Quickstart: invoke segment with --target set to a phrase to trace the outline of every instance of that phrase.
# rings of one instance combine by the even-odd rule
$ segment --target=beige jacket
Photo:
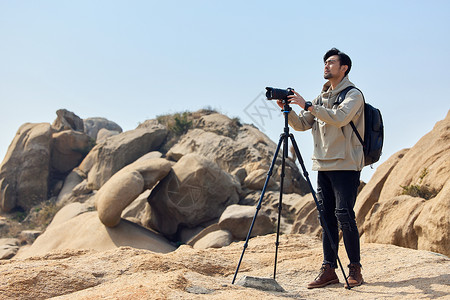
[[[312,101],[313,105],[313,112],[303,111],[298,115],[294,113],[290,113],[288,119],[290,126],[296,130],[303,131],[312,129],[314,143],[313,164],[312,169],[315,171],[323,171],[346,170],[360,171],[364,166],[364,159],[363,148],[361,144],[349,123],[352,120],[361,136],[364,137],[364,120],[363,116],[364,108],[364,101],[361,92],[356,89],[351,89],[347,94],[345,99],[339,106],[333,105],[337,99],[340,92],[348,86],[354,86],[346,76],[333,91],[328,81],[324,86],[322,93],[317,98]]]

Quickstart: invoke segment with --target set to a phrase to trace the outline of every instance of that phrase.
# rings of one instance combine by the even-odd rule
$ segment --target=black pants
[[[360,181],[360,171],[318,171],[318,182],[317,195],[319,203],[323,205],[325,221],[328,227],[333,241],[337,249],[339,244],[339,228],[343,233],[343,238],[345,247],[350,263],[360,264],[360,245],[359,234],[356,223],[354,210],[353,209],[356,201],[357,191]],[[337,259],[324,229],[322,235],[324,260],[323,264],[330,264],[332,268],[337,268]]]

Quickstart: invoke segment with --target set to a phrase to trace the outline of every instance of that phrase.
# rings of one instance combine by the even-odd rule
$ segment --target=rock
[[[230,245],[233,240],[232,234],[229,231],[225,230],[218,230],[209,233],[200,239],[194,244],[193,248],[196,249],[219,248],[224,247]]]
[[[148,199],[151,209],[151,214],[148,219],[144,221],[145,225],[155,229],[167,235],[172,235],[176,233],[178,229],[178,225],[182,224],[187,227],[194,227],[220,216],[227,206],[239,202],[239,195],[240,185],[236,182],[234,177],[220,169],[218,165],[202,156],[195,154],[190,154],[182,157],[172,168],[172,172],[158,184],[152,191]]]
[[[205,115],[201,117],[195,125],[195,127],[211,132],[215,133],[219,135],[227,136],[232,138],[236,136],[239,129],[242,125],[235,119],[231,119],[224,115],[217,113],[212,113],[214,114]]]
[[[164,140],[167,134],[167,129],[161,125],[156,125],[152,127],[144,127],[122,133],[118,135],[110,137],[103,143],[95,146],[79,166],[80,170],[87,174],[89,186],[93,189],[98,189],[118,171],[129,164],[133,162],[145,154],[158,149]]]
[[[176,249],[170,243],[161,236],[155,233],[128,221],[124,220],[117,226],[113,228],[107,228],[100,222],[98,217],[97,212],[88,212],[79,215],[61,224],[50,227],[40,236],[36,240],[27,250],[18,254],[17,258],[24,258],[39,255],[43,255],[55,250],[72,249],[92,249],[100,251],[104,251],[117,248],[123,246],[127,246],[140,249],[146,249],[154,252],[167,253]]]
[[[268,169],[267,170],[261,169],[257,169],[248,174],[245,178],[244,182],[244,186],[250,189],[255,190],[262,190],[267,179],[267,175]],[[279,188],[278,184],[277,184],[272,176],[271,176],[268,183],[267,188],[270,189],[275,189]]]
[[[215,162],[224,170],[231,173],[236,169],[250,163],[256,163],[264,167],[262,172],[267,173],[277,145],[265,135],[254,127],[244,124],[233,138],[223,135],[219,135],[223,130],[216,130],[212,132],[201,129],[195,129],[191,130],[181,138],[182,139],[168,151],[167,156],[169,159],[178,160],[183,156],[190,153],[196,153]],[[284,192],[305,194],[307,191],[307,185],[295,164],[291,160],[286,160],[286,175],[285,179]],[[273,178],[277,183],[279,180],[279,172],[273,173]],[[281,158],[276,161],[277,166],[281,166]]]
[[[8,150],[0,167],[0,209],[6,213],[18,206],[25,210],[28,210],[32,207],[47,199],[49,186],[48,186],[50,170],[50,157],[53,131],[49,123],[42,123],[36,124],[26,123],[20,127]]]
[[[289,233],[293,230],[291,228],[301,208],[306,203],[302,196],[298,194],[293,193],[291,194],[283,194],[282,205],[280,231],[283,233]],[[275,225],[278,221],[278,208],[280,201],[280,195],[279,191],[266,191],[261,204],[261,211],[269,216]],[[260,199],[262,192],[260,191],[256,191],[248,194],[245,198],[240,200],[238,204],[242,205],[253,206],[255,209]]]
[[[445,119],[436,123],[432,131],[421,138],[404,156],[398,163],[392,171],[382,190],[380,197],[381,200],[390,199],[405,192],[403,187],[415,185],[422,186],[437,195],[449,178],[450,170],[450,110]]]
[[[1,238],[0,241],[0,260],[9,259],[15,256],[19,249],[20,240],[13,238]]]
[[[322,229],[319,220],[319,214],[315,203],[312,194],[307,195],[302,197],[300,201],[296,205],[296,215],[295,220],[293,223],[291,233],[297,233],[306,234],[317,237],[321,235]]]
[[[410,149],[403,149],[393,155],[376,169],[376,170],[369,182],[361,191],[358,195],[357,200],[355,204],[354,210],[356,215],[356,221],[358,225],[358,229],[361,236],[364,232],[364,225],[366,221],[366,217],[369,211],[379,200],[379,196],[381,192],[386,181],[394,168],[409,150]]]
[[[147,189],[151,188],[171,171],[171,163],[164,159],[157,158],[138,161],[129,165],[113,175],[97,193],[97,207],[99,218],[105,226],[112,227],[117,226],[121,219],[121,215],[123,210],[141,194]]]
[[[142,193],[130,204],[124,209],[121,215],[121,219],[122,218],[130,220],[131,218],[139,220],[138,224],[142,224],[140,220],[145,217],[144,216],[146,211],[146,206],[149,205],[147,201],[147,199],[150,194],[150,190],[147,190]]]
[[[57,198],[57,204],[63,204],[68,203],[68,199],[70,196],[74,188],[83,181],[83,177],[81,176],[80,176],[79,172],[73,171],[69,173],[69,174],[65,179],[63,186]]]
[[[109,131],[122,133],[122,129],[119,125],[112,121],[107,120],[106,118],[94,117],[92,118],[88,118],[83,120],[85,130],[84,131],[86,134],[96,141],[97,141],[97,136],[99,132],[101,129],[105,129]]]
[[[435,198],[425,202],[422,210],[414,223],[414,230],[418,239],[417,248],[427,250],[444,254],[450,257],[450,236],[449,232],[450,224],[450,182],[448,179],[443,188]]]
[[[0,263],[1,297],[7,299],[54,299],[69,300],[113,298],[118,299],[304,299],[358,299],[373,300],[389,298],[400,299],[448,299],[448,289],[450,261],[448,257],[427,251],[408,249],[391,245],[375,244],[361,244],[361,251],[364,265],[363,276],[369,282],[351,290],[344,289],[342,274],[337,271],[342,283],[325,288],[308,290],[304,286],[316,277],[322,258],[322,246],[320,241],[306,235],[295,235],[287,234],[281,236],[276,276],[277,282],[286,289],[285,293],[242,287],[231,284],[238,260],[242,250],[243,242],[233,243],[229,246],[217,249],[194,249],[190,246],[182,245],[175,251],[165,254],[156,253],[146,250],[127,247],[114,248],[106,251],[90,250],[59,250],[25,259],[14,259]],[[272,277],[274,273],[274,248],[275,234],[251,238],[236,280],[246,275]],[[342,254],[343,264],[347,264],[346,257]]]
[[[51,165],[54,170],[59,173],[66,174],[81,163],[81,162],[90,150],[90,137],[82,132],[71,130],[65,130],[60,132],[54,133],[52,137],[53,141],[51,157]]]
[[[118,135],[120,132],[118,131],[110,130],[103,128],[99,130],[97,134],[97,138],[96,142],[98,143],[102,143],[103,142],[108,138],[112,136]]]
[[[99,191],[97,195],[97,207],[99,218],[104,225],[108,227],[113,227],[118,225],[121,219],[121,213],[132,201],[144,191],[144,180],[141,174],[135,170],[130,172],[120,172],[114,175]]]
[[[380,203],[376,203],[372,208],[370,213],[371,217],[364,225],[364,241],[374,243],[383,243],[396,245],[416,249],[418,244],[418,237],[414,229],[414,223],[422,210],[424,205],[424,200],[419,198],[415,198],[405,195],[394,197],[391,201],[384,201]]]
[[[260,290],[267,291],[281,292],[285,292],[285,291],[278,283],[275,279],[271,278],[265,278],[248,276],[244,275],[236,284],[244,287],[248,287]]]
[[[91,210],[88,204],[78,202],[74,202],[66,205],[57,212],[53,218],[51,222],[47,227],[47,230],[53,227],[56,227],[81,214],[85,213]]]
[[[19,238],[24,241],[25,241],[29,244],[32,244],[41,233],[42,235],[42,231],[38,230],[24,230],[19,234]]]
[[[383,243],[391,243],[415,249],[421,249],[435,251],[448,255],[450,239],[450,221],[447,215],[449,205],[448,188],[450,172],[450,110],[445,119],[436,123],[433,130],[420,139],[411,149],[399,152],[380,166],[374,183],[369,182],[358,197],[357,203],[358,221],[363,223],[363,233],[362,238],[367,241]],[[381,187],[380,195],[376,200],[377,192]],[[369,197],[370,188],[374,190]]]
[[[256,211],[255,207],[239,205],[236,204],[228,206],[221,216],[218,224],[222,230],[226,230],[230,232],[235,238],[242,240],[246,239],[253,219]],[[273,232],[275,227],[270,218],[263,211],[259,211],[251,233],[251,238],[260,235],[264,235]]]
[[[195,243],[207,235],[212,232],[221,230],[220,226],[216,223],[213,224],[203,229],[190,239],[186,242],[187,245],[194,246]]]
[[[82,132],[84,131],[84,127],[83,120],[80,118],[75,114],[65,109],[60,109],[56,111],[57,117],[53,123],[52,126],[56,132],[67,130],[72,130]]]

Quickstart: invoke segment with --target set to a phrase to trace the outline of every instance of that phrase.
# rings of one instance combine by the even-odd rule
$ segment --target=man
[[[360,177],[360,172],[364,165],[363,147],[349,124],[352,120],[361,136],[364,136],[364,102],[362,94],[356,88],[348,91],[342,103],[335,104],[340,92],[348,86],[354,86],[349,80],[347,76],[351,68],[351,59],[334,47],[324,55],[324,78],[328,80],[324,86],[321,94],[311,102],[307,102],[300,94],[294,91],[294,95],[289,96],[290,104],[296,104],[305,109],[298,115],[294,113],[289,114],[289,124],[296,130],[304,131],[311,128],[314,142],[313,170],[318,171],[317,188],[317,195],[319,203],[324,206],[324,217],[333,241],[337,249],[339,242],[339,229],[342,229],[345,248],[350,261],[348,283],[350,287],[359,286],[364,282],[361,274],[359,233],[356,225],[354,209]],[[335,271],[337,267],[337,259],[325,231],[322,229],[322,239],[324,260],[320,272],[314,281],[308,284],[307,288],[318,288],[331,284],[340,283]],[[283,107],[283,103],[278,100],[278,106]]]

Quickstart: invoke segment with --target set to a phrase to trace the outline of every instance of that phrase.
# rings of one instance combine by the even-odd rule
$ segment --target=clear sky
[[[349,79],[363,90],[367,101],[381,109],[385,124],[385,144],[382,162],[401,149],[411,147],[439,121],[444,118],[450,108],[446,77],[450,69],[450,1],[223,1],[60,1],[28,1],[0,0],[0,94],[1,104],[0,159],[4,156],[18,128],[26,122],[54,122],[58,108],[66,108],[82,118],[104,117],[117,123],[125,130],[134,129],[139,123],[163,114],[195,110],[210,107],[231,117],[239,117],[242,122],[255,124],[277,143],[284,126],[280,111],[273,106],[274,102],[264,100],[261,94],[266,86],[284,88],[293,87],[309,101],[318,95],[324,82],[322,56],[329,49],[336,46],[354,60]],[[294,132],[308,170],[311,165],[312,138],[310,132]],[[363,172],[363,178],[366,182],[373,173],[367,166]]]

